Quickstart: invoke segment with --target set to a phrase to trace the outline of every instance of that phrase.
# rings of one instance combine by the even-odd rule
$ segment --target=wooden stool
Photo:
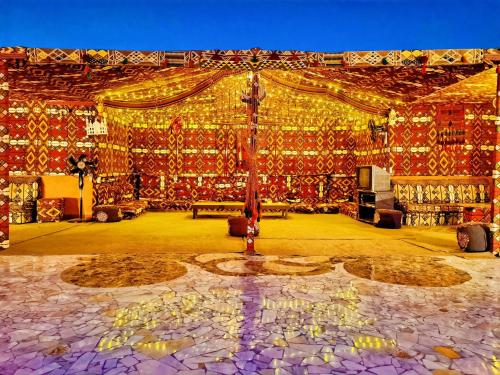
[[[377,209],[376,212],[380,218],[376,226],[382,228],[400,229],[402,220],[402,212],[397,210],[387,209]]]

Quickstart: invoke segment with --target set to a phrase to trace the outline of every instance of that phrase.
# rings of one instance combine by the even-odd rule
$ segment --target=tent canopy
[[[290,87],[306,92],[345,97],[349,100],[361,102],[375,108],[387,108],[392,103],[423,101],[442,102],[460,101],[475,102],[492,101],[495,95],[495,74],[491,69],[492,64],[500,60],[500,49],[377,51],[328,53],[293,51],[270,51],[257,48],[249,50],[167,52],[163,51],[130,51],[28,48],[20,47],[0,48],[0,58],[9,59],[9,78],[11,100],[32,99],[93,102],[100,100],[108,100],[110,105],[122,102],[155,103],[173,103],[203,90],[224,77],[250,70],[261,70],[268,81],[278,85]]]

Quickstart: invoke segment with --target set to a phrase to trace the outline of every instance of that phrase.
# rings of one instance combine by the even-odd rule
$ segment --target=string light
[[[281,125],[284,131],[317,131],[320,126],[330,126],[335,130],[344,130],[361,131],[367,129],[369,119],[373,120],[378,124],[385,120],[384,116],[371,113],[331,96],[323,94],[304,93],[297,89],[276,84],[272,79],[276,77],[287,80],[295,84],[300,80],[303,84],[338,92],[342,91],[346,96],[345,91],[331,83],[311,85],[315,81],[302,77],[299,73],[285,72],[264,72],[262,81],[267,89],[267,98],[260,106],[260,128],[270,130],[275,125]],[[247,73],[241,73],[225,77],[198,94],[186,98],[181,102],[159,108],[146,109],[116,108],[105,107],[108,118],[115,123],[136,128],[145,128],[168,129],[172,119],[179,115],[183,115],[183,127],[188,128],[219,129],[227,125],[243,129],[246,125],[245,105],[238,100],[241,90],[246,87]],[[140,102],[164,99],[190,90],[213,72],[199,70],[189,74],[182,69],[176,74],[170,72],[169,76],[114,90],[108,90],[99,94],[99,97],[105,100],[117,100],[125,103],[129,101]],[[393,105],[394,101],[369,94],[351,93],[351,96],[372,106],[380,102],[382,107]]]

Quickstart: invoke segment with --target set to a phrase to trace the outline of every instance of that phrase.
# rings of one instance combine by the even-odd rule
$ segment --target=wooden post
[[[496,70],[497,75],[496,98],[496,118],[495,122],[496,128],[496,138],[494,154],[494,165],[492,173],[493,183],[492,217],[493,245],[493,251],[497,256],[500,252],[500,63]]]
[[[255,233],[259,214],[258,209],[259,205],[258,188],[257,163],[257,144],[258,122],[259,90],[259,76],[257,72],[252,72],[250,94],[243,98],[243,101],[247,103],[248,123],[249,133],[248,154],[248,177],[245,206],[245,215],[248,220],[246,242],[246,255],[255,255]]]
[[[0,249],[4,249],[9,247],[9,195],[8,197],[9,177],[8,155],[9,147],[9,93],[8,72],[7,61],[0,59]]]

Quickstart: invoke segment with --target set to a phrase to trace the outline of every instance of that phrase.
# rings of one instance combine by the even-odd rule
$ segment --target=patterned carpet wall
[[[95,142],[94,156],[97,160],[97,178],[94,179],[94,187],[93,191],[94,205],[100,204],[117,203],[126,197],[131,197],[134,191],[131,179],[131,175],[133,167],[133,161],[130,150],[131,148],[131,140],[130,127],[118,124],[111,120],[108,120],[108,135],[94,136]]]
[[[332,123],[320,126],[310,127],[299,124],[281,127],[273,126],[266,130],[261,138],[261,147],[259,160],[260,174],[280,176],[295,175],[299,176],[320,175],[332,173],[338,175],[352,175],[355,171],[355,157],[353,153],[355,146],[355,141],[351,132],[347,127],[339,126]]]
[[[132,170],[132,159],[129,154],[131,143],[129,131],[129,127],[116,123],[112,121],[108,121],[108,134],[96,136],[93,137],[95,145],[94,155],[98,162],[98,166],[97,175],[105,177],[123,175],[129,175]]]
[[[84,152],[91,158],[93,155],[94,141],[86,136],[85,125],[86,114],[90,108],[78,107],[71,108],[51,105],[44,101],[12,101],[10,105],[10,144],[9,161],[11,174],[17,175],[28,174],[39,175],[46,174],[55,175],[59,174],[63,175],[68,174],[67,158],[71,155],[77,157]]]
[[[140,196],[150,198],[167,198],[172,200],[221,199],[227,198],[241,199],[245,190],[243,172],[245,168],[240,154],[245,133],[244,126],[223,124],[203,124],[186,120],[177,134],[168,129],[140,124],[123,125],[108,119],[108,135],[88,138],[85,131],[85,108],[62,108],[39,101],[10,102],[10,149],[8,161],[13,174],[67,174],[66,160],[69,155],[87,154],[98,159],[98,177],[95,181],[94,203],[99,204],[117,200],[122,195],[129,195],[134,192],[133,171],[140,175]],[[491,175],[495,133],[493,107],[489,105],[468,105],[451,108],[433,105],[415,105],[398,108],[398,122],[389,128],[389,153],[382,138],[373,143],[369,129],[359,129],[333,121],[319,121],[322,125],[295,123],[280,126],[262,121],[260,135],[259,171],[262,197],[280,201],[288,193],[292,192],[304,201],[312,203],[349,197],[353,192],[355,166],[369,164],[392,168],[394,175]],[[460,131],[459,144],[441,144],[443,131],[448,131],[449,120]],[[328,180],[330,172],[340,177]]]
[[[9,88],[7,80],[7,65],[0,60],[0,248],[7,248],[9,245],[9,197],[8,193],[9,184],[8,180],[9,168],[8,151],[9,153],[9,129],[8,125],[9,115]]]
[[[165,176],[142,175],[140,196],[146,198],[161,198],[171,200],[231,200],[244,201],[246,192],[245,177],[237,176],[226,177],[222,176],[212,177],[178,177],[176,182],[169,182]],[[319,176],[272,176],[260,179],[260,197],[277,201],[285,200],[288,192],[295,192],[295,196],[307,203],[323,202],[328,200],[347,199],[352,194],[354,187],[354,177],[337,177],[329,181],[326,175]]]
[[[496,131],[494,121],[494,108],[489,104],[446,105],[408,105],[397,109],[398,117],[395,126],[389,127],[389,143],[391,147],[390,160],[390,166],[396,176],[412,175],[430,175],[435,176],[444,175],[469,175],[476,176],[491,175],[493,167],[495,140]]]
[[[239,140],[243,137],[239,130],[226,126],[213,125],[219,128],[193,130],[184,127],[178,135],[173,134],[166,130],[146,128],[132,129],[133,144],[132,149],[134,167],[139,171],[146,174],[185,175],[201,176],[206,175],[232,175],[244,171],[241,158],[238,157]],[[265,175],[311,175],[332,173],[346,175],[350,175],[355,172],[354,139],[348,130],[333,130],[325,126],[325,130],[304,132],[300,130],[292,131],[277,129],[268,130],[260,136],[259,173]]]
[[[326,176],[330,173],[351,176],[355,173],[355,166],[373,164],[392,169],[394,175],[491,175],[495,133],[493,109],[490,105],[476,105],[468,104],[457,109],[434,105],[398,107],[398,122],[389,128],[387,147],[382,136],[373,143],[369,129],[355,129],[351,131],[332,123],[315,128],[293,124],[285,126],[262,125],[259,162],[261,195],[273,199],[281,199],[287,192],[294,191],[304,201],[312,202],[325,200]],[[132,153],[136,172],[143,173],[141,191],[141,196],[154,197],[167,197],[171,199],[213,199],[223,196],[237,197],[241,188],[238,147],[241,130],[219,125],[206,128],[186,124],[177,136],[164,129],[132,128]],[[329,191],[333,199],[350,196],[354,187],[353,178],[340,178],[334,182],[337,186]],[[456,144],[446,143],[445,134]],[[453,121],[450,129],[456,133],[450,133],[449,121]]]
[[[384,138],[380,136],[373,142],[370,130],[366,129],[353,131],[355,142],[355,148],[354,152],[355,158],[355,162],[357,166],[366,165],[376,165],[382,168],[389,168],[390,148],[384,143]]]
[[[69,169],[67,161],[70,154],[77,158],[81,153],[98,161],[97,175],[102,177],[95,180],[94,193],[94,203],[98,202],[97,197],[107,200],[117,195],[113,192],[107,196],[106,192],[113,191],[129,191],[128,181],[130,174],[132,160],[129,156],[129,133],[127,129],[112,122],[108,122],[108,135],[88,137],[86,133],[86,119],[92,108],[78,106],[72,107],[53,105],[45,101],[12,101],[9,109],[10,119],[10,148],[8,160],[11,175],[65,175],[69,173]]]
[[[131,153],[134,171],[142,175],[140,197],[178,199],[238,199],[244,197],[244,163],[239,153],[242,147],[241,141],[245,136],[242,129],[225,125],[215,125],[203,126],[187,122],[177,135],[168,130],[134,125],[131,129],[132,139]],[[350,176],[355,172],[354,140],[350,131],[343,129],[336,129],[335,125],[321,127],[319,130],[297,126],[275,127],[263,125],[263,130],[260,136],[259,169],[262,196],[275,200],[282,199],[286,193],[292,191],[304,201],[313,202],[326,200],[326,187],[327,175],[331,173]],[[352,186],[353,177],[339,177],[330,183],[331,189],[328,194],[335,198],[349,197]]]

